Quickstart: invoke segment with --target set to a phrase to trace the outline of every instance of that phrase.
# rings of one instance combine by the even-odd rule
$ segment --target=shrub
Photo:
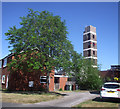
[[[63,91],[61,87],[59,90],[59,91]]]

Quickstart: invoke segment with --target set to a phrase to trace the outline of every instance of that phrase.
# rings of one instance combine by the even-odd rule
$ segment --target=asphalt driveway
[[[57,99],[45,102],[36,103],[32,104],[21,104],[7,103],[2,103],[2,107],[71,107],[87,100],[92,99],[99,96],[98,94],[87,92],[89,91],[84,91],[86,92],[70,92],[64,93],[65,95],[64,97]]]

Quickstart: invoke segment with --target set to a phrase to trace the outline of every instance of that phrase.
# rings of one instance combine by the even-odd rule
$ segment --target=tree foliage
[[[49,74],[53,68],[60,69],[60,68],[65,69],[69,66],[70,59],[72,50],[73,50],[73,47],[71,43],[67,38],[67,33],[68,35],[67,29],[65,25],[65,21],[61,21],[61,17],[57,16],[53,16],[53,14],[47,11],[37,12],[39,11],[34,11],[31,9],[29,9],[29,12],[27,16],[20,17],[22,21],[20,22],[21,28],[18,28],[17,30],[16,26],[11,27],[5,35],[6,35],[10,45],[9,47],[11,52],[14,53],[14,59],[12,59],[10,64],[7,66],[9,66],[9,70],[13,72],[16,71],[29,72],[33,72],[33,70],[40,70],[47,73],[47,83],[49,83],[48,80]],[[14,69],[13,67],[14,65]]]
[[[79,85],[80,89],[95,89],[95,90],[100,88],[102,84],[102,81],[99,75],[99,67],[95,68],[92,66],[94,65],[92,61],[93,60],[83,59],[85,58],[81,56],[83,55],[76,53],[78,52],[74,52],[72,59],[72,64],[73,62],[72,67],[72,71],[74,72],[73,75],[75,76],[77,84]]]

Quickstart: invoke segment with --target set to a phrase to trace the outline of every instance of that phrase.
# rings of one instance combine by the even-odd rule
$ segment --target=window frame
[[[5,84],[5,75],[2,75],[2,84]],[[3,79],[4,77],[4,81]]]
[[[6,89],[8,89],[8,85],[9,79],[9,75],[7,75],[6,82]]]
[[[7,58],[4,58],[3,67],[6,67],[7,65]]]
[[[91,56],[91,50],[88,50],[88,54],[86,55]]]
[[[31,87],[34,87],[34,81],[29,81],[29,85],[27,86]]]
[[[47,76],[40,76],[40,83],[47,83],[47,81],[45,82],[41,82],[42,78],[43,80],[47,80]]]
[[[91,34],[89,32],[87,35],[87,40],[90,40],[91,38]]]
[[[91,42],[88,42],[88,48],[91,48]]]

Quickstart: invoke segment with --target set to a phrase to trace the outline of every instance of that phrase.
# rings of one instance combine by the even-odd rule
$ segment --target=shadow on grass
[[[100,92],[99,90],[95,90],[85,89],[80,89],[80,91],[89,91],[91,95],[92,94],[98,94],[99,96]]]
[[[25,95],[34,94],[40,94],[38,95],[42,94],[55,95],[60,96],[58,95],[63,96],[67,96],[67,94],[60,93],[56,92],[47,92],[47,93],[44,91],[12,91],[5,90],[1,91],[4,93],[8,93],[21,94],[27,94]]]
[[[102,98],[102,99],[99,97],[95,97],[97,98],[92,99],[92,101],[103,102],[116,103],[120,103],[120,99],[116,98]]]
[[[100,93],[100,91],[88,91],[92,94],[96,94],[99,95]]]
[[[68,96],[68,94],[66,94],[55,92],[50,92],[48,93],[55,94],[63,96]]]

